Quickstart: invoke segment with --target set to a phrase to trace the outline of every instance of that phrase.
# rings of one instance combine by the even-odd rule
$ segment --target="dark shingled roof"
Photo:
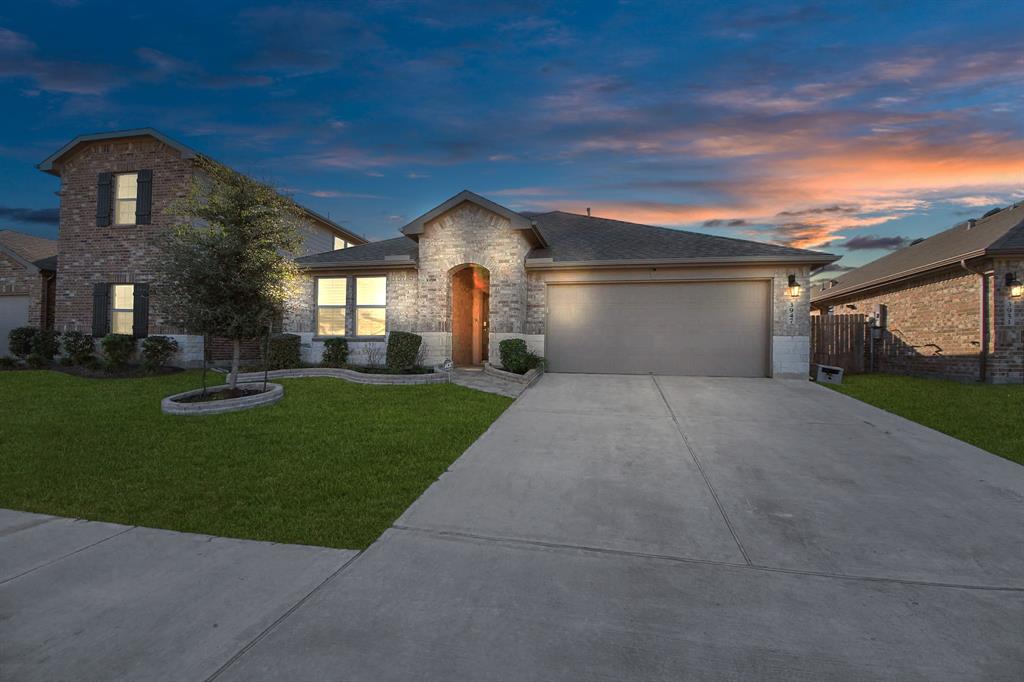
[[[552,258],[554,262],[621,261],[655,261],[701,259],[768,259],[776,257],[788,260],[804,258],[810,261],[830,262],[837,259],[829,254],[764,243],[626,222],[617,220],[555,211],[546,213],[522,213],[527,217],[533,219],[549,244],[549,248],[532,251],[528,258]]]
[[[362,266],[372,264],[384,264],[388,256],[392,257],[407,255],[414,263],[418,254],[418,244],[412,239],[404,236],[396,238],[374,242],[342,249],[297,258],[296,262],[302,265],[313,267],[323,267],[336,265],[340,267],[349,266]],[[407,261],[398,260],[392,262],[397,265]]]
[[[827,263],[838,259],[831,254],[667,228],[556,211],[545,213],[520,213],[534,223],[549,245],[529,252],[528,259],[552,259],[552,263],[623,262],[661,262],[681,260],[770,260],[775,258],[813,263]],[[349,266],[399,264],[404,261],[385,262],[386,257],[406,255],[415,262],[418,255],[418,244],[409,237],[401,237],[299,258],[297,262],[308,267]]]
[[[988,217],[977,220],[972,226],[970,221],[962,223],[919,242],[910,245],[835,278],[837,285],[812,292],[812,300],[816,302],[852,293],[859,290],[956,264],[960,261],[988,254],[1024,252],[1024,204],[1009,207]]]
[[[57,254],[47,258],[41,259],[34,262],[35,265],[42,270],[56,272],[57,268],[58,260]]]
[[[12,230],[0,230],[0,245],[14,253],[25,261],[33,262],[56,255],[58,250],[58,240],[43,238]]]

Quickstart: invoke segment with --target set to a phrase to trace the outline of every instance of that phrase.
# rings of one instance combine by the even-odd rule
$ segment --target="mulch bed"
[[[261,388],[238,388],[234,389],[226,389],[209,392],[205,395],[200,394],[177,399],[173,402],[187,403],[211,402],[257,395],[266,392]]]

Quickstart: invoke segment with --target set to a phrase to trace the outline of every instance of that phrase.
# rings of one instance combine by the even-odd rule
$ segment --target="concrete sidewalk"
[[[0,510],[0,681],[153,680],[206,680],[357,555],[352,551],[230,539]]]

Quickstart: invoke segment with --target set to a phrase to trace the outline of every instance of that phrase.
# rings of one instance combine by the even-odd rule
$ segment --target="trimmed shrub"
[[[33,352],[33,347],[39,334],[39,330],[34,327],[19,327],[11,330],[8,335],[10,352],[20,358],[25,358]]]
[[[332,338],[324,341],[324,351],[322,357],[322,364],[327,367],[344,367],[347,363],[349,353],[349,349],[347,340],[342,338]]]
[[[499,345],[499,352],[502,365],[505,370],[518,374],[524,374],[528,371],[540,366],[543,362],[543,358],[528,350],[526,340],[513,338],[501,341]]]
[[[147,371],[156,371],[165,366],[170,359],[179,349],[179,345],[175,339],[165,336],[158,336],[150,336],[144,339],[141,345],[141,354],[143,364]]]
[[[11,357],[7,356],[0,356],[0,370],[16,369],[18,365],[18,361]]]
[[[86,369],[95,372],[97,372],[105,368],[101,359],[95,356],[89,356],[83,361],[82,366]]]
[[[40,330],[37,335],[34,341],[32,350],[33,354],[37,354],[49,360],[53,359],[60,349],[60,343],[61,333],[51,330]]]
[[[75,364],[70,357],[64,356],[59,359],[58,364],[63,367],[69,367]]]
[[[93,357],[95,350],[95,344],[92,337],[79,331],[68,331],[63,334],[62,342],[63,352],[71,361],[74,365],[84,365],[89,358]]]
[[[386,357],[386,365],[389,370],[406,370],[415,366],[422,341],[422,336],[413,333],[400,331],[393,331],[388,334]]]
[[[301,337],[294,334],[283,333],[271,335],[267,363],[269,369],[286,369],[301,367]]]
[[[109,369],[114,370],[120,369],[127,366],[135,350],[136,339],[131,335],[123,334],[108,334],[101,339],[101,344]]]
[[[48,358],[41,354],[37,353],[31,353],[26,359],[26,363],[30,369],[44,369],[48,367],[52,364],[52,358]]]

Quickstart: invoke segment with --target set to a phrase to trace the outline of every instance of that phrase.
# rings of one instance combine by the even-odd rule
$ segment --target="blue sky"
[[[1024,53],[1019,46],[1022,6],[1009,2],[828,3],[566,2],[408,2],[377,0],[355,3],[110,2],[43,1],[7,4],[0,12],[0,178],[0,226],[54,237],[58,182],[33,166],[77,134],[150,126],[293,194],[297,200],[374,239],[391,237],[407,221],[465,187],[519,210],[560,209],[721,234],[831,250],[846,268],[879,257],[889,248],[1024,197]]]

